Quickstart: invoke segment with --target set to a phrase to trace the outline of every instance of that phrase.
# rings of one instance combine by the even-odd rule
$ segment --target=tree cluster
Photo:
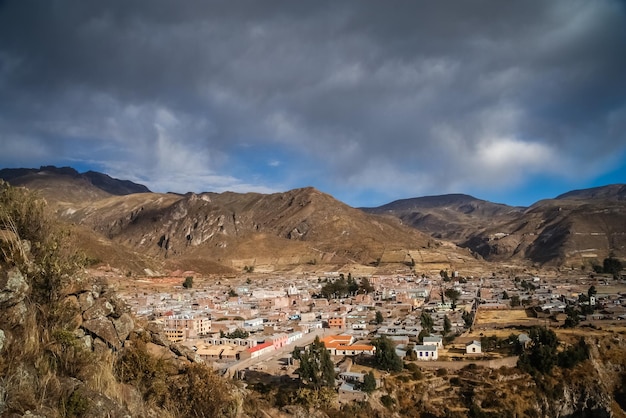
[[[376,367],[383,370],[398,372],[402,370],[403,366],[403,362],[397,354],[395,350],[395,346],[391,340],[384,336],[382,336],[373,340],[372,343],[376,348],[374,359]]]
[[[345,297],[359,293],[371,293],[374,289],[367,278],[362,278],[359,284],[352,276],[349,272],[347,279],[342,273],[337,280],[327,282],[320,290],[320,294],[324,297],[329,299],[333,298],[333,299]]]
[[[318,390],[324,387],[333,388],[335,381],[334,365],[331,359],[330,354],[319,337],[316,337],[312,344],[308,346],[304,351],[297,347],[293,353],[293,358],[300,361],[300,366],[298,370],[299,375],[302,382]]]

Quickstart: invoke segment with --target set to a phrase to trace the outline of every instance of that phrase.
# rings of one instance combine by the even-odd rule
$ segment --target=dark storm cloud
[[[265,189],[249,180],[237,178],[228,171],[242,146],[280,147],[294,154],[294,159],[308,158],[318,170],[299,172],[282,184],[264,185],[274,189],[304,182],[326,184],[340,191],[349,189],[412,193],[506,186],[540,173],[564,177],[596,175],[625,145],[626,116],[626,12],[621,2],[606,0],[591,2],[574,0],[506,2],[492,0],[460,2],[351,2],[227,1],[151,2],[9,1],[0,4],[0,126],[8,154],[0,158],[2,166],[20,160],[40,161],[47,153],[82,160],[95,160],[115,174],[154,181],[153,188],[236,189]],[[33,155],[23,148],[40,150]]]

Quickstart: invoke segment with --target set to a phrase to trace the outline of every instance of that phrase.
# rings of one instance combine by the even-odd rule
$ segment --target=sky
[[[311,185],[354,207],[381,205],[397,199],[462,192],[491,201],[522,206],[572,190],[626,181],[626,2],[615,0],[588,0],[348,1],[203,0],[169,1],[0,0],[0,168],[71,166],[81,171],[92,170],[141,183],[158,192],[223,191],[272,193]]]

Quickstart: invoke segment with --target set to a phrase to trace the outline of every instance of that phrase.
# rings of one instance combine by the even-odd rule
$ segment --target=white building
[[[438,359],[438,347],[435,345],[418,345],[413,348],[417,356],[417,361],[433,361]]]
[[[434,335],[436,336],[425,336],[423,339],[423,345],[434,345],[438,347],[436,348],[443,348],[443,337],[439,335]]]
[[[475,354],[482,353],[481,341],[474,340],[466,345],[466,354]]]

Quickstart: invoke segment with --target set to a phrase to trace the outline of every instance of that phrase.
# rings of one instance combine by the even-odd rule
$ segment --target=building
[[[328,325],[330,329],[337,329],[341,330],[346,328],[346,322],[345,317],[332,317],[328,319]]]
[[[423,345],[434,345],[438,347],[439,348],[443,348],[443,337],[439,335],[434,335],[436,336],[427,336],[423,338]]]
[[[258,346],[248,348],[243,352],[241,354],[241,358],[256,358],[269,353],[275,351],[274,344],[270,341],[260,344],[256,345]]]
[[[418,361],[433,361],[438,359],[438,347],[433,344],[429,345],[416,345],[414,348]]]
[[[482,353],[481,341],[474,340],[466,345],[466,354],[477,354]]]
[[[184,314],[180,315],[171,315],[165,318],[164,331],[167,337],[170,341],[177,342],[184,341],[190,338],[194,338],[208,334],[211,330],[211,319],[205,315]]]
[[[354,344],[354,338],[349,335],[333,335],[323,338],[321,341],[330,353],[330,354],[335,356],[364,354],[373,355],[375,351],[375,347],[373,345],[363,344]]]

